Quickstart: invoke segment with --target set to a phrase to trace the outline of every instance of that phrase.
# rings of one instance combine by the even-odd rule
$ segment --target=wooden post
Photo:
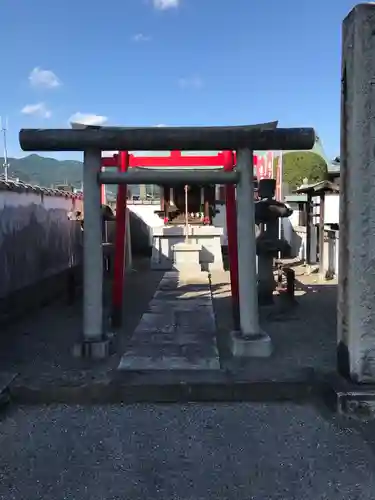
[[[209,201],[208,193],[209,187],[204,186],[203,188],[204,200],[204,204],[203,202],[204,208],[204,219],[205,221],[209,220],[211,224],[210,218]]]
[[[171,193],[171,189],[169,186],[165,186],[164,189],[164,220],[170,219],[169,218],[169,210]]]
[[[160,207],[161,211],[164,211],[165,209],[165,186],[163,185],[160,190]]]
[[[325,194],[323,191],[320,195],[320,204],[319,211],[320,209],[319,226],[319,273],[322,277],[325,275],[324,270],[324,234],[325,202]]]
[[[312,194],[308,192],[307,196],[306,211],[307,218],[306,233],[306,263],[307,265],[311,265],[311,250],[312,230],[312,225],[313,221],[312,220],[313,216],[312,209]]]

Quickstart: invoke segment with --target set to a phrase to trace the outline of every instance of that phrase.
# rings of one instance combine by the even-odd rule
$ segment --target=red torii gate
[[[231,151],[219,152],[215,155],[182,155],[182,151],[171,151],[170,156],[137,156],[124,151],[109,157],[102,157],[102,168],[114,167],[121,172],[126,172],[128,168],[141,167],[159,167],[163,168],[174,167],[222,167],[227,171],[233,170],[236,163],[236,153]],[[112,322],[114,326],[120,326],[122,321],[121,315],[123,300],[123,288],[125,268],[126,230],[127,185],[119,184],[116,202],[116,231],[114,257],[114,271],[112,295]],[[236,198],[234,185],[225,185],[225,194],[226,216],[231,289],[233,310],[233,316],[235,327],[239,327],[239,295],[238,272],[237,232]],[[257,156],[254,155],[254,166],[257,166]]]

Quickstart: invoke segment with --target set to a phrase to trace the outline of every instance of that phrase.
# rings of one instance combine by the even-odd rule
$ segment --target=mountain
[[[22,158],[9,158],[8,162],[10,166],[8,173],[9,177],[13,178],[17,178],[26,183],[48,187],[55,185],[67,184],[76,187],[80,187],[82,179],[82,161],[66,160],[61,161],[51,158],[43,157],[36,154],[32,154]],[[0,157],[0,174],[3,174],[2,167],[5,159]]]
[[[32,154],[22,158],[8,158],[9,167],[8,176],[13,179],[17,178],[25,183],[47,187],[62,185],[68,185],[77,188],[81,188],[83,162],[71,160],[57,160],[53,158],[43,157],[36,154]],[[114,199],[117,191],[117,186],[108,186],[107,191],[107,195],[108,199]],[[139,186],[131,186],[131,192],[135,195],[139,195]],[[2,177],[3,171],[2,166],[4,162],[4,158],[0,157],[0,177]]]

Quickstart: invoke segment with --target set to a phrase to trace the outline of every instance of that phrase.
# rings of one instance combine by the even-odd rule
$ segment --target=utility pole
[[[4,159],[3,167],[4,169],[4,179],[6,183],[8,180],[8,174],[9,166],[7,152],[7,138],[8,118],[6,117],[4,123],[2,117],[0,117],[0,123],[1,129],[3,136]]]

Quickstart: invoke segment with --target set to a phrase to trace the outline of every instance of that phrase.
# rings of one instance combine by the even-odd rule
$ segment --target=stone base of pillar
[[[272,344],[271,339],[265,332],[261,332],[258,334],[244,334],[238,331],[234,331],[230,333],[230,349],[233,357],[240,358],[246,358],[257,357],[261,358],[270,357],[272,353]]]
[[[201,273],[200,254],[202,249],[202,245],[189,242],[183,242],[173,245],[173,266],[174,270],[179,271],[183,275],[195,275]]]
[[[103,359],[107,358],[110,354],[110,349],[111,343],[110,339],[104,339],[97,341],[89,341],[85,340],[74,345],[73,350],[73,356],[76,358],[81,358],[97,360]]]
[[[324,378],[325,388],[325,403],[329,406],[331,410],[344,415],[360,419],[369,419],[374,420],[375,414],[375,384],[356,384],[342,377],[337,374],[333,373]]]

